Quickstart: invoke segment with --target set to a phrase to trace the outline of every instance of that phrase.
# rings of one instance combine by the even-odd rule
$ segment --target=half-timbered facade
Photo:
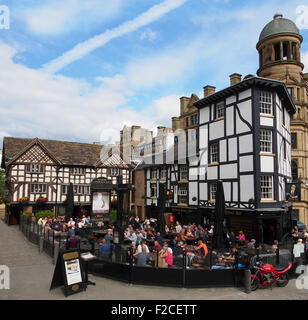
[[[3,156],[1,166],[6,169],[6,190],[9,202],[6,212],[8,215],[13,214],[13,220],[18,219],[18,213],[15,209],[23,200],[30,208],[35,206],[39,197],[44,199],[44,207],[51,208],[59,207],[61,213],[61,207],[66,199],[69,184],[72,183],[74,190],[74,204],[78,210],[85,209],[90,215],[91,211],[91,184],[94,179],[103,178],[111,184],[118,184],[118,177],[121,177],[121,183],[128,184],[130,177],[130,169],[128,165],[123,162],[119,153],[114,153],[104,159],[100,157],[102,146],[82,143],[48,140],[5,137],[3,143]]]
[[[215,209],[215,200],[217,181],[222,179],[225,193],[227,223],[230,229],[237,231],[244,228],[249,236],[256,237],[260,240],[273,241],[267,238],[268,228],[273,228],[275,237],[280,238],[287,227],[287,217],[288,205],[285,187],[287,182],[291,181],[291,156],[290,115],[296,111],[286,87],[282,82],[255,77],[250,77],[216,93],[210,95],[198,101],[194,105],[198,110],[198,155],[179,160],[175,159],[174,164],[154,165],[149,165],[145,168],[146,172],[146,198],[147,212],[154,212],[158,202],[159,183],[165,183],[167,192],[172,195],[167,204],[167,211],[179,214],[184,222],[195,221],[200,223],[213,220]]]

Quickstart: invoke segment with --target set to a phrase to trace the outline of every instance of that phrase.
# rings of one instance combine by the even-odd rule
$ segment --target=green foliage
[[[28,218],[32,216],[32,213],[28,212],[24,212],[22,215],[22,217],[27,217]]]
[[[130,212],[131,215],[135,216],[135,210],[133,209],[131,209]]]
[[[50,216],[48,217],[53,217],[53,211],[47,210],[40,210],[42,211],[38,211],[36,214],[36,217],[37,221],[41,218],[42,218],[45,219],[43,218]]]
[[[110,217],[110,222],[112,223],[116,222],[117,218],[117,210],[113,209],[111,209],[109,217]]]

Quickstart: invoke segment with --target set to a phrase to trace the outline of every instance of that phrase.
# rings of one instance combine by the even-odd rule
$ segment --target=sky
[[[73,0],[0,0],[0,25],[4,23],[3,17],[9,17],[7,28],[0,28],[0,149],[4,136],[63,140],[70,141],[112,143],[120,140],[119,131],[125,126],[138,125],[152,130],[159,126],[172,127],[171,117],[180,115],[180,97],[195,94],[202,99],[204,85],[216,86],[216,91],[229,87],[231,73],[256,74],[259,62],[256,44],[263,28],[278,11],[296,23],[304,39],[302,46],[302,60],[308,73],[308,0],[269,0]],[[3,7],[9,9],[8,15],[4,15]]]

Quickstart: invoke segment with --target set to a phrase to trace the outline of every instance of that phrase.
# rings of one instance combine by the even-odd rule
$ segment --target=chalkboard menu
[[[64,294],[66,296],[80,292],[86,290],[86,283],[84,277],[84,273],[83,266],[80,259],[80,255],[78,251],[74,250],[65,251],[59,252],[55,269],[51,285],[50,290],[54,289],[58,287],[63,287]]]

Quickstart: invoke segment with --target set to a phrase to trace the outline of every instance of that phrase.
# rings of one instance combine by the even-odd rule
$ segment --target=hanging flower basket
[[[29,200],[27,197],[23,197],[19,199],[18,202],[22,205],[26,204]]]
[[[42,203],[43,203],[47,202],[47,198],[43,197],[38,197],[37,200],[37,202]]]

